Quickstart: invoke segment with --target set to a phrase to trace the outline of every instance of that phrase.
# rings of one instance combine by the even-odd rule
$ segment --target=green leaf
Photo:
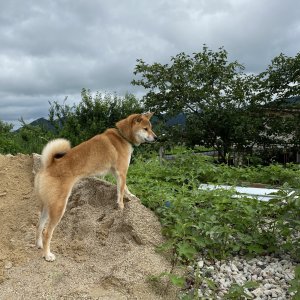
[[[212,280],[208,278],[205,277],[204,280],[207,284],[210,289],[214,291],[217,290],[218,287],[217,287],[216,283]]]
[[[188,259],[192,259],[197,252],[195,248],[188,243],[186,242],[180,242],[177,247],[179,256],[181,256]]]
[[[184,287],[185,283],[185,278],[181,276],[173,275],[175,274],[170,274],[169,277],[171,282],[175,285],[179,287]]]
[[[258,282],[254,281],[248,281],[242,286],[245,288],[249,289],[253,289],[258,288],[260,284]]]
[[[257,253],[260,254],[264,252],[264,250],[261,246],[257,244],[255,244],[247,246],[247,249],[251,252]]]

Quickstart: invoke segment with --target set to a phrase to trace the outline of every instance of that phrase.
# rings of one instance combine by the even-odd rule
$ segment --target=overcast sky
[[[294,0],[120,0],[52,0],[47,1],[35,0],[10,0],[0,2],[0,119],[15,124],[21,116],[29,122],[40,117],[48,117],[49,101],[57,100],[61,102],[67,95],[69,104],[80,101],[80,89],[85,88],[95,91],[116,92],[121,96],[128,92],[140,95],[144,92],[142,88],[133,87],[130,83],[134,77],[133,73],[137,58],[141,58],[147,63],[159,62],[167,63],[171,57],[181,52],[189,54],[201,51],[203,44],[216,51],[222,45],[228,51],[230,60],[236,60],[246,66],[246,72],[258,73],[264,70],[274,57],[282,53],[294,57],[300,50],[300,0]]]

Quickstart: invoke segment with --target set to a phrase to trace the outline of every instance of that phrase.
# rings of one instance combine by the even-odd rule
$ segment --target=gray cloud
[[[148,1],[144,0],[106,1],[91,0],[87,1],[56,0],[52,1],[12,0],[0,1],[0,119],[12,122],[23,116],[27,121],[41,116],[47,116],[49,107],[48,101],[57,99],[62,101],[67,94],[71,103],[80,99],[80,92],[83,87],[93,90],[108,91],[123,94],[127,91],[141,93],[143,90],[130,86],[137,58],[141,58],[148,63],[159,62],[165,63],[173,56],[180,52],[191,53],[201,51],[203,43],[215,50],[221,46],[225,47],[231,60],[236,60],[245,65],[247,72],[260,72],[281,52],[293,56],[300,51],[300,20],[297,14],[300,10],[300,2],[296,0],[206,0]]]

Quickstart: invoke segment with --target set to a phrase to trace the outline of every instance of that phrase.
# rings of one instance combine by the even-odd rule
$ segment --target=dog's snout
[[[152,142],[156,142],[158,139],[158,138],[155,133],[153,133],[152,138]]]

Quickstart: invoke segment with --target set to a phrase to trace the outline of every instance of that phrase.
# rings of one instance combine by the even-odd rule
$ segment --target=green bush
[[[20,146],[11,135],[7,134],[8,135],[0,134],[0,153],[3,154],[12,154],[14,155],[22,151],[21,147]]]
[[[21,151],[21,148],[19,144],[15,141],[13,133],[11,131],[13,127],[13,125],[11,124],[9,124],[0,120],[0,153],[5,154],[9,154],[7,153],[14,154],[15,154]]]

